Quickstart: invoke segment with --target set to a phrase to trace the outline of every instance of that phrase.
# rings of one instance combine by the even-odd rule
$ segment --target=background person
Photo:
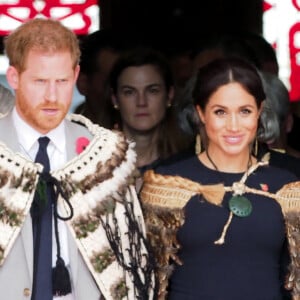
[[[137,167],[143,172],[157,164],[162,160],[171,156],[188,148],[190,140],[184,134],[180,129],[174,108],[172,107],[174,95],[174,86],[171,68],[163,55],[159,52],[148,47],[135,47],[121,55],[112,69],[110,76],[110,85],[112,92],[112,102],[119,115],[119,123],[118,127],[123,131],[127,138],[135,142],[135,149],[137,153]]]
[[[283,82],[278,77],[278,76],[271,73],[261,72],[261,76],[266,96],[266,101],[275,114],[278,121],[278,136],[265,144],[266,145],[261,145],[261,152],[266,151],[270,152],[270,164],[282,168],[286,169],[295,174],[296,174],[299,179],[300,173],[300,156],[298,151],[287,144],[287,136],[293,125],[293,118],[290,105],[289,93]]]
[[[76,107],[74,112],[82,115],[90,119],[92,122],[109,129],[113,128],[114,124],[114,111],[108,96],[106,93],[107,89],[106,88],[109,74],[113,65],[119,56],[125,46],[120,34],[114,30],[109,28],[107,29],[102,29],[84,37],[80,45],[81,49],[80,70],[76,84],[79,91],[84,97],[83,102]]]

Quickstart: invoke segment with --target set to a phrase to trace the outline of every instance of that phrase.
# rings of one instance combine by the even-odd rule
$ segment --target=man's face
[[[10,66],[7,72],[8,81],[15,91],[16,99],[16,108],[21,118],[40,133],[45,134],[59,125],[62,121],[68,112],[72,101],[74,85],[78,75],[79,65],[74,70],[70,53],[66,51],[61,52],[45,53],[38,51],[31,50],[27,56],[25,72],[19,73],[14,67]]]

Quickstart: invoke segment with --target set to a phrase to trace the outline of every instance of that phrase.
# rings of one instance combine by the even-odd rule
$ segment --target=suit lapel
[[[76,152],[76,141],[79,136],[79,134],[77,130],[75,130],[76,127],[69,121],[66,120],[65,123],[66,141],[67,160],[68,161],[75,157],[77,155]]]
[[[25,220],[23,227],[21,231],[21,235],[25,251],[26,261],[27,259],[27,264],[30,276],[31,282],[33,279],[33,242],[32,227],[32,223],[31,219],[30,214],[28,214]]]
[[[0,141],[7,145],[12,151],[16,152],[20,152],[20,147],[18,142],[17,133],[14,126],[12,118],[12,113],[7,114],[7,115],[0,119],[1,128],[8,128],[0,132]],[[21,236],[24,247],[25,254],[28,268],[31,279],[33,279],[33,268],[32,270],[33,262],[33,245],[32,226],[32,222],[30,216],[28,215],[25,220],[23,227],[21,231]]]
[[[76,145],[78,138],[83,137],[84,137],[89,140],[93,140],[93,135],[85,128],[87,127],[79,126],[77,124],[66,119],[65,122],[66,142],[67,157],[67,161],[69,161],[75,157],[79,155],[76,151]]]

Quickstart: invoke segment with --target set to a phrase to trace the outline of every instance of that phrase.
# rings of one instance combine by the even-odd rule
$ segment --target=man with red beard
[[[7,79],[15,93],[15,105],[12,112],[0,119],[0,289],[1,299],[17,299],[48,300],[52,299],[77,300],[116,299],[153,299],[155,283],[154,268],[145,240],[145,228],[140,206],[134,188],[135,161],[136,155],[132,146],[121,133],[116,133],[98,126],[82,116],[68,114],[73,95],[73,90],[78,76],[80,52],[76,35],[57,21],[46,19],[34,19],[23,24],[9,35],[5,41],[5,50],[9,60]]]

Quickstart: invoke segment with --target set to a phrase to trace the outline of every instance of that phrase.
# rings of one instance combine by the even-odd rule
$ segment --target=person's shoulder
[[[92,124],[88,119],[84,118],[79,118],[73,117],[77,115],[71,114],[73,115],[69,115],[65,120],[65,125],[70,131],[75,132],[79,135],[88,136],[90,137],[91,136],[91,132],[89,128],[90,128],[89,124]]]
[[[109,133],[113,133],[114,131],[110,129],[105,128],[95,123],[89,118],[81,114],[73,113],[71,113],[66,116],[65,120],[64,120],[67,125],[68,126],[72,126],[70,127],[84,130],[87,130],[91,132],[95,132],[104,131]]]
[[[166,159],[160,161],[158,165],[155,167],[154,171],[157,173],[168,175],[181,175],[184,171],[188,171],[189,170],[191,166],[195,165],[197,158],[195,154],[188,151],[184,152],[183,152],[175,154]]]
[[[269,192],[276,192],[282,188],[283,186],[293,182],[295,182],[299,180],[297,176],[293,173],[286,169],[275,166],[269,165],[266,166],[261,168],[259,168],[258,175],[255,180],[259,180],[259,184],[267,184]]]
[[[67,115],[65,119],[66,128],[71,132],[76,132],[76,135],[80,136],[81,135],[90,138],[94,138],[98,139],[103,140],[103,142],[109,141],[117,143],[122,140],[126,144],[130,144],[130,142],[126,140],[125,134],[118,130],[114,130],[105,128],[94,123],[89,119],[79,114],[73,114],[75,113]]]
[[[278,168],[283,172],[283,170],[289,171],[289,172],[294,174],[298,178],[300,178],[300,159],[292,156],[288,154],[279,152],[271,149],[270,154],[270,166]]]

